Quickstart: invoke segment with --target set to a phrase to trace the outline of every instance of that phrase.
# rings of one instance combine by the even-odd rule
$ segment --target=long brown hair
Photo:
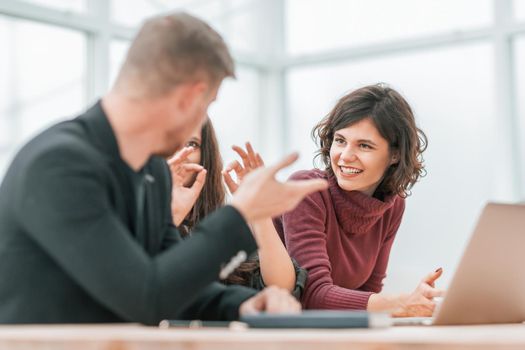
[[[207,171],[206,180],[203,188],[195,204],[186,217],[179,229],[182,235],[185,236],[197,225],[199,221],[223,205],[225,201],[225,188],[222,180],[222,176],[221,172],[223,167],[222,159],[219,151],[219,147],[214,128],[208,117],[201,130],[201,159],[200,163]]]
[[[396,194],[405,197],[411,194],[410,190],[420,177],[425,175],[422,153],[424,152],[427,146],[427,138],[423,131],[417,127],[411,107],[399,93],[383,83],[363,87],[344,96],[340,99],[330,113],[317,124],[312,131],[312,137],[319,146],[315,158],[320,158],[324,164],[326,172],[333,173],[330,160],[330,151],[335,131],[348,127],[364,119],[368,118],[372,121],[383,138],[387,140],[391,152],[395,151],[399,153],[399,162],[390,166],[386,171],[383,178],[374,195],[383,195]]]
[[[200,164],[207,170],[206,180],[203,188],[195,204],[182,223],[178,228],[183,237],[188,236],[193,228],[203,219],[217,209],[224,205],[226,192],[221,173],[223,166],[222,158],[219,149],[219,145],[213,125],[208,117],[201,131],[201,160]],[[222,282],[226,284],[248,285],[252,274],[255,269],[259,267],[259,261],[248,260],[242,264]]]

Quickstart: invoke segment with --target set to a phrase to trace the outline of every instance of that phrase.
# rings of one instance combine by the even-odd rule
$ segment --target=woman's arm
[[[286,249],[276,231],[270,218],[253,224],[252,228],[254,232],[258,246],[258,251],[261,274],[264,284],[268,286],[273,285],[289,290],[290,292],[294,290],[296,281],[295,269],[291,259]]]
[[[293,292],[296,281],[295,269],[291,259],[285,247],[275,229],[271,217],[263,220],[253,223],[252,227],[258,246],[258,252],[261,274],[264,284],[268,286],[274,285],[288,290]],[[243,166],[237,160],[229,164],[223,172],[225,182],[232,194],[234,193],[245,176],[253,170],[265,165],[260,155],[254,151],[250,143],[246,143],[246,151],[240,147],[236,146],[231,147],[242,158]],[[236,175],[238,183],[233,180],[229,173],[230,171],[234,171]]]

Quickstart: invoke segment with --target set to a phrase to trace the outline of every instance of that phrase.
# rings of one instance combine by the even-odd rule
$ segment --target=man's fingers
[[[301,310],[300,304],[295,300],[288,291],[274,286],[271,286],[264,290],[264,292],[266,299],[265,311],[269,313],[295,313]]]
[[[257,295],[245,301],[241,306],[238,312],[242,315],[251,315],[256,314],[260,312],[257,308],[257,301],[253,299],[255,299],[259,297]]]
[[[300,313],[302,310],[301,304],[293,297],[289,297],[288,299],[287,297],[287,306],[290,313]]]
[[[241,315],[255,314],[265,310],[266,308],[266,296],[263,291],[257,294],[243,303],[241,306],[240,311]]]
[[[266,288],[262,291],[242,304],[239,311],[241,315],[252,314],[264,311],[268,313],[299,313],[301,310],[301,306],[294,297],[293,298],[289,292],[283,289],[273,286],[271,286]]]
[[[303,197],[311,193],[320,191],[324,190],[328,188],[328,181],[321,179],[310,179],[306,180],[290,180],[283,184],[290,187],[294,193],[302,197]]]
[[[281,159],[280,161],[273,165],[269,167],[271,176],[275,176],[279,171],[289,166],[295,162],[298,158],[298,152],[294,152],[290,154]]]
[[[317,192],[328,188],[328,181],[321,179],[309,179],[307,180],[290,180],[282,184],[283,188],[280,192],[281,196],[285,196],[279,202],[279,207],[282,212],[291,210],[306,196],[311,193]]]
[[[281,309],[282,308],[281,304],[281,300],[274,294],[269,293],[267,294],[266,295],[266,306],[265,311],[268,313],[278,313]]]

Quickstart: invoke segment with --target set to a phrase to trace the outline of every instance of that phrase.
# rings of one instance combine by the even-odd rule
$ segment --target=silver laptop
[[[432,318],[396,318],[392,320],[395,325],[412,325],[416,324],[451,325],[510,323],[520,323],[525,321],[525,205],[521,204],[517,205],[488,203],[484,208],[444,298]]]

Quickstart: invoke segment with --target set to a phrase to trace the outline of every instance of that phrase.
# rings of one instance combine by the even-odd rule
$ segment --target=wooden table
[[[525,349],[525,324],[445,327],[395,327],[383,329],[313,330],[240,330],[218,329],[161,329],[130,324],[131,325],[118,325],[62,325],[0,326],[0,349],[18,350],[59,349],[84,350],[99,349],[109,350],[162,349],[189,349],[193,350],[206,349],[218,350],[297,349],[313,350],[346,349]]]

